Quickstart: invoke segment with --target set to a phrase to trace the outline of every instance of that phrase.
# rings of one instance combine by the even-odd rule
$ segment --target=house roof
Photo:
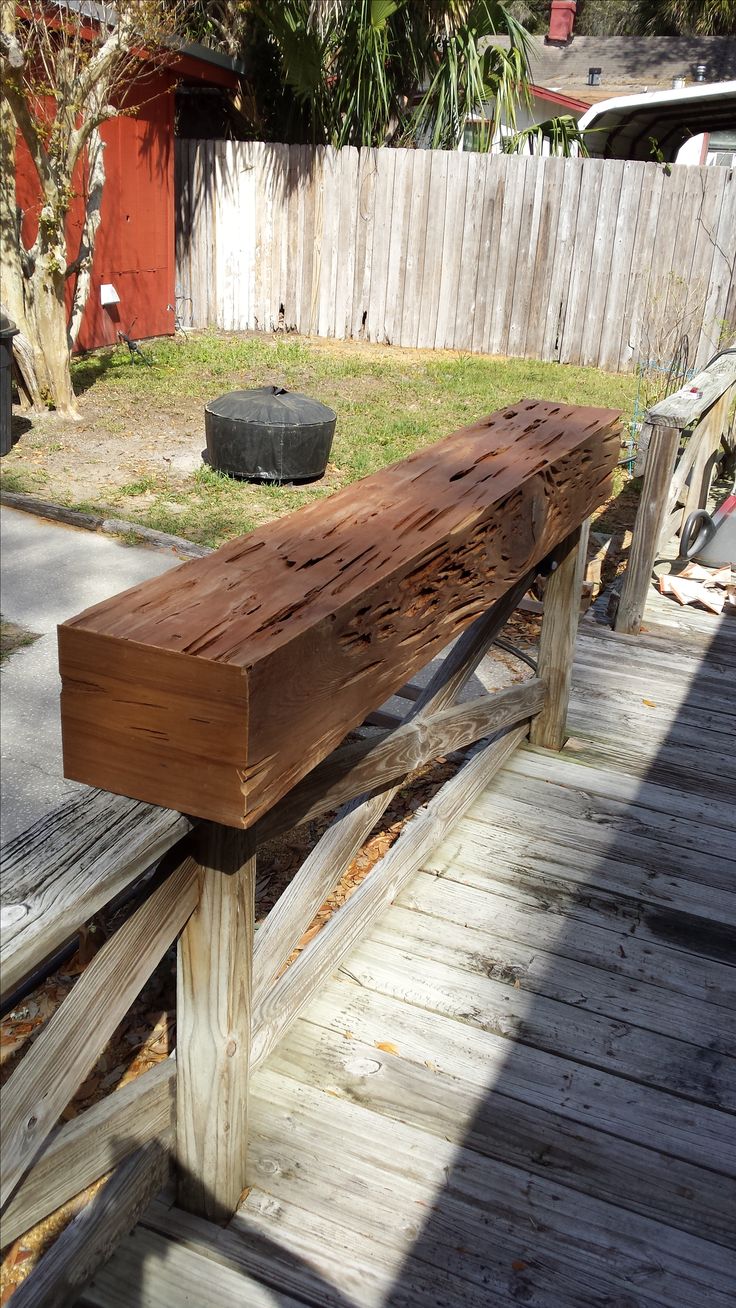
[[[533,83],[530,88],[532,94],[536,97],[550,103],[578,114],[585,112],[591,107],[591,100],[581,100],[540,85]]]
[[[238,60],[199,43],[184,43],[179,39],[169,37],[162,43],[178,51],[175,69],[183,75],[222,84],[236,86],[240,75],[245,73],[245,65]],[[117,15],[114,4],[102,3],[97,0],[57,0],[61,6],[103,26],[114,27],[117,20]]]
[[[678,90],[670,90],[610,99],[592,107],[579,119],[578,128],[585,133],[587,148],[592,156],[626,159],[652,160],[654,142],[664,161],[672,162],[680,148],[691,136],[732,128],[736,122],[736,80],[713,85],[698,85]]]
[[[531,72],[534,83],[574,97],[580,96],[589,102],[606,100],[615,95],[631,95],[646,91],[671,88],[672,77],[683,76],[692,81],[697,64],[705,64],[708,83],[736,78],[736,35],[732,37],[597,37],[575,36],[569,45],[561,47],[546,44],[543,36],[529,38]],[[601,86],[593,88],[586,85],[589,67],[601,68]],[[492,37],[492,43],[508,48],[510,38]]]

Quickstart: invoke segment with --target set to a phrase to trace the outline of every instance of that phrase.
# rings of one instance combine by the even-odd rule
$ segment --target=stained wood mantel
[[[618,411],[527,400],[492,415],[395,465],[181,567],[92,607],[58,628],[65,776],[117,793],[236,827],[249,827],[332,750],[349,731],[568,536],[609,493],[611,473],[619,452]]]

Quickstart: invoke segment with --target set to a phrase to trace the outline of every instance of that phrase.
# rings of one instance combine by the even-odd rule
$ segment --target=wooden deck
[[[541,1308],[733,1308],[736,1294],[736,966],[736,750],[736,620],[696,614],[652,597],[641,637],[617,636],[588,616],[580,629],[568,743],[561,757],[531,748],[520,750],[345,963],[253,1080],[249,1188],[228,1228],[218,1229],[158,1199],[80,1301],[96,1308],[330,1305],[334,1308],[500,1308],[521,1303]]]

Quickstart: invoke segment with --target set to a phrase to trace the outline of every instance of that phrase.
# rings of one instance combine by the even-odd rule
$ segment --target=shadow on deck
[[[682,612],[671,618],[659,606],[639,639],[617,636],[588,618],[580,629],[568,744],[561,756],[530,748],[519,751],[333,978],[254,1079],[251,1136],[251,1184],[231,1225],[220,1231],[158,1199],[79,1302],[99,1308],[156,1308],[166,1304],[331,1305],[336,1308],[535,1304],[539,1308],[730,1307],[736,1282],[736,1190],[733,1146],[736,1073],[734,1026],[736,896],[734,846],[736,623]]]

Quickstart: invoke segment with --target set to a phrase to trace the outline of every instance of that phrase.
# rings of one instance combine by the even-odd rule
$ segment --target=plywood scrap
[[[673,597],[680,605],[696,604],[717,615],[722,613],[727,603],[733,604],[734,586],[731,566],[724,566],[714,569],[709,569],[690,561],[678,574],[664,574],[660,579],[659,589],[661,594]]]

